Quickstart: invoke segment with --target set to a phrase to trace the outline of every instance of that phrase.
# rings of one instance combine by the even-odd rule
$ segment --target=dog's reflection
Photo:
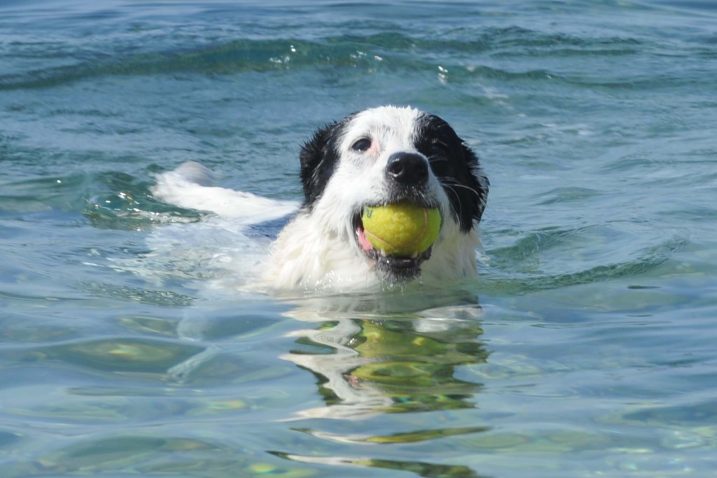
[[[317,377],[319,389],[326,406],[301,411],[296,418],[329,418],[356,419],[379,413],[392,413],[469,408],[474,406],[473,397],[481,385],[456,377],[456,366],[486,361],[487,353],[478,340],[482,332],[478,318],[481,309],[474,303],[455,307],[444,307],[409,313],[364,312],[354,303],[351,311],[327,310],[319,313],[316,307],[299,307],[289,314],[296,318],[317,323],[316,328],[294,332],[297,337],[294,349],[283,357],[310,371]],[[313,309],[311,315],[301,312]]]

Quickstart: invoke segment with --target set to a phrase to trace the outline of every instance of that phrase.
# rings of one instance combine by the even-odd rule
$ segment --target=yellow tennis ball
[[[380,250],[385,254],[410,257],[426,251],[438,238],[441,226],[441,216],[438,208],[425,208],[406,202],[397,203],[381,206],[366,206],[361,217],[366,238],[373,247]]]

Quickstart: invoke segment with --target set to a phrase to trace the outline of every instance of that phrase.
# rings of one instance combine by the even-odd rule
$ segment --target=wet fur
[[[395,189],[386,185],[384,170],[387,158],[396,151],[417,153],[425,157],[430,166],[429,185],[424,193],[439,205],[444,221],[440,236],[433,248],[432,257],[421,265],[421,272],[417,279],[427,282],[439,282],[469,277],[476,274],[475,251],[478,241],[476,228],[485,207],[489,183],[481,169],[477,157],[444,120],[411,108],[381,107],[354,114],[318,130],[302,149],[300,159],[304,199],[302,207],[295,218],[280,234],[272,249],[272,254],[264,278],[278,288],[307,288],[322,287],[345,289],[372,287],[393,279],[380,271],[357,248],[352,218],[364,205],[395,201]],[[379,143],[378,149],[367,159],[351,153],[350,144],[358,138],[369,135]]]
[[[387,203],[408,199],[422,202],[439,208],[443,219],[439,237],[432,247],[432,254],[409,279],[431,284],[471,277],[476,274],[477,225],[484,211],[489,183],[481,169],[477,157],[444,120],[411,108],[386,106],[362,111],[319,129],[303,147],[300,153],[300,176],[305,197],[299,206],[289,201],[278,201],[211,185],[211,173],[198,163],[186,163],[176,170],[160,175],[153,191],[158,198],[183,207],[210,211],[231,221],[235,230],[250,230],[255,224],[288,216],[292,217],[270,247],[269,257],[252,257],[246,261],[256,264],[256,270],[236,272],[246,276],[246,283],[264,290],[320,289],[341,291],[373,288],[407,279],[380,269],[358,246],[354,221],[364,205]],[[386,169],[388,158],[397,153],[418,156],[428,164],[427,182],[419,186],[399,185],[387,178]],[[356,140],[370,137],[371,147],[363,151],[355,151]]]

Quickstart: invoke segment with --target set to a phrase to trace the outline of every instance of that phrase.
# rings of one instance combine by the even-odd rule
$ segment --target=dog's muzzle
[[[429,176],[429,170],[428,161],[420,154],[404,152],[399,152],[391,155],[388,159],[385,171],[388,189],[388,200],[378,204],[367,204],[366,206],[384,205],[407,201],[428,209],[437,207],[437,202],[426,192]],[[353,224],[357,245],[368,258],[375,263],[377,269],[396,279],[411,279],[420,274],[420,265],[431,257],[431,247],[421,253],[408,257],[393,255],[388,255],[370,245],[366,238],[361,217],[361,210],[354,215]]]

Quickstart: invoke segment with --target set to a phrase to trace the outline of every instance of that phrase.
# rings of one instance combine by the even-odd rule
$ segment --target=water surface
[[[717,465],[717,94],[717,11],[711,2],[654,1],[414,2],[262,2],[7,0],[0,4],[0,460],[3,477],[103,476],[250,477],[441,477],[712,476]],[[387,103],[412,105],[445,117],[479,154],[493,185],[482,227],[481,279],[430,291],[412,287],[382,293],[286,298],[234,291],[247,246],[227,221],[162,203],[150,194],[155,175],[193,159],[217,171],[221,185],[281,199],[299,200],[298,150],[315,128],[355,110]]]

